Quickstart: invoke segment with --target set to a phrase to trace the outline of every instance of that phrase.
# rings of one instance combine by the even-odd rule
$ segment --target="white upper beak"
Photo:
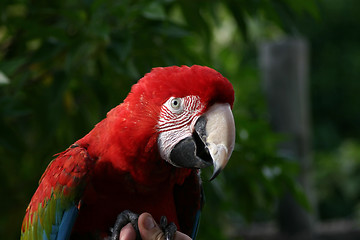
[[[207,137],[206,138],[206,145],[213,160],[214,171],[211,180],[215,178],[226,165],[231,155],[234,148],[235,140],[235,125],[233,116],[230,105],[226,103],[218,103],[211,106],[204,115],[207,119],[206,128]]]

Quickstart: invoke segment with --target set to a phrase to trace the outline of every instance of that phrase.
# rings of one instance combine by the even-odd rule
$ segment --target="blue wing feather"
[[[194,227],[192,233],[190,237],[192,238],[190,239],[196,239],[196,238],[198,231],[200,222],[201,210],[199,209],[196,214],[194,223]]]
[[[73,226],[78,215],[78,210],[77,206],[72,206],[72,207],[65,211],[62,218],[56,240],[65,240],[69,239],[70,235],[72,231]]]
[[[65,240],[69,239],[73,226],[78,215],[78,210],[77,206],[73,205],[68,209],[63,212],[63,213],[64,214],[56,213],[57,216],[63,215],[62,216],[58,218],[57,217],[57,221],[60,218],[60,220],[56,222],[56,224],[52,226],[50,235],[49,239],[48,236],[45,230],[43,230],[42,239],[45,240]]]
[[[50,164],[40,181],[39,186],[30,203],[23,222],[21,240],[65,240],[69,239],[75,222],[79,213],[78,206],[79,202],[87,181],[87,174],[94,164],[94,162],[88,155],[86,149],[82,148],[77,145],[73,145],[64,152],[59,154],[57,158]]]

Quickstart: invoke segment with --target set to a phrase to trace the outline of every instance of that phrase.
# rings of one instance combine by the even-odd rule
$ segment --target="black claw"
[[[160,220],[160,228],[161,226],[162,230],[166,230],[164,229],[166,228],[168,224],[167,225],[167,220],[166,216],[162,216]]]
[[[164,216],[162,216],[160,220],[160,226],[164,233],[165,239],[166,240],[173,240],[173,239],[175,235],[175,231],[176,233],[177,229],[176,225],[172,222],[168,224],[167,218]]]
[[[141,238],[138,226],[138,219],[139,215],[132,212],[128,210],[125,210],[118,215],[115,223],[113,228],[110,229],[111,235],[111,237],[107,237],[106,240],[118,240],[120,235],[121,230],[126,224],[131,223],[135,230],[136,234],[136,240],[141,240]],[[162,230],[164,233],[165,240],[173,240],[177,229],[176,225],[172,222],[168,224],[167,218],[163,215],[160,220],[160,226]]]
[[[138,226],[138,219],[139,215],[132,212],[128,210],[125,210],[119,214],[117,218],[113,228],[109,230],[113,233],[112,234],[111,237],[106,239],[113,240],[118,240],[119,238],[121,229],[126,225],[126,224],[131,223],[135,230],[136,234],[136,240],[141,240],[140,234]]]

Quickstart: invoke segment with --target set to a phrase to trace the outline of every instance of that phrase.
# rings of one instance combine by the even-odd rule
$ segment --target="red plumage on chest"
[[[176,168],[162,159],[158,152],[156,126],[157,116],[148,115],[137,116],[136,108],[129,107],[130,103],[125,102],[109,112],[107,118],[98,124],[87,136],[75,143],[86,149],[89,154],[96,162],[94,168],[91,172],[88,183],[81,200],[79,215],[74,227],[74,232],[89,232],[96,228],[102,232],[107,232],[119,213],[125,210],[129,210],[136,213],[150,212],[158,222],[162,215],[174,222],[179,226],[174,197],[175,186],[183,186],[184,180],[192,173],[197,176],[197,170],[193,170],[181,168]]]

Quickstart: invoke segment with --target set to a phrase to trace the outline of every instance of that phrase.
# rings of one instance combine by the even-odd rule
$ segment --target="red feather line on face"
[[[183,128],[184,126],[189,125],[193,122],[194,118],[198,116],[203,112],[204,106],[202,105],[198,96],[189,96],[182,98],[182,110],[178,113],[174,112],[168,108],[171,108],[169,102],[173,99],[169,99],[161,108],[159,122],[157,128],[159,133]]]

